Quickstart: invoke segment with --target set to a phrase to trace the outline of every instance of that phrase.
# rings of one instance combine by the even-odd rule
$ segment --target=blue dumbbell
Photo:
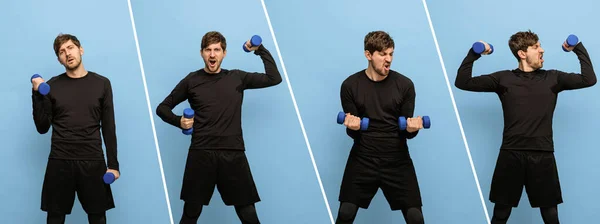
[[[401,130],[406,130],[407,126],[407,121],[406,117],[400,116],[402,117],[399,117],[398,123],[400,127]],[[423,116],[422,118],[423,122],[423,126],[425,129],[429,129],[431,125],[431,122],[429,116]]]
[[[47,95],[50,91],[50,87],[46,82],[42,82],[38,87],[38,92],[42,95]],[[35,78],[43,78],[38,74],[34,74],[31,78],[31,80]]]
[[[184,117],[189,119],[194,117],[194,110],[190,108],[185,108],[183,114]],[[193,133],[193,127],[189,129],[182,130],[182,133],[186,135],[189,135]]]
[[[485,44],[481,42],[475,42],[472,46],[473,51],[478,54],[482,54],[485,50]],[[493,45],[488,43],[490,50],[489,54],[492,54],[494,52],[494,48]]]
[[[572,47],[579,43],[579,40],[577,36],[573,34],[570,34],[565,41],[568,47]],[[562,47],[563,51],[568,52],[568,51],[563,45]]]
[[[110,172],[108,172],[104,174],[103,179],[104,183],[108,184],[112,184],[115,180],[115,175],[112,173]]]
[[[364,131],[367,130],[369,123],[369,118],[364,117],[364,118],[361,119],[360,126],[360,130]],[[347,115],[343,112],[339,112],[337,118],[337,123],[339,124],[343,124],[346,116]]]
[[[251,47],[259,46],[262,42],[262,38],[258,35],[254,35],[250,40]],[[243,50],[246,52],[250,52],[250,50],[246,48],[246,42],[244,42],[243,46]]]

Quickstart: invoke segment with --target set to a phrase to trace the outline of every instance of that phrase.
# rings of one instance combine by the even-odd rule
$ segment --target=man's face
[[[220,43],[215,43],[211,44],[205,48],[201,51],[201,55],[205,63],[205,68],[206,72],[211,73],[216,73],[220,72],[221,63],[226,55],[226,51],[222,49],[221,43],[219,42]]]
[[[373,69],[375,71],[381,76],[386,76],[389,74],[390,68],[393,58],[394,49],[392,48],[388,48],[382,51],[375,51],[371,55],[367,50],[366,54],[367,58],[370,63],[370,65]]]
[[[82,47],[78,47],[70,40],[61,45],[59,49],[58,55],[58,59],[61,64],[68,70],[74,70],[78,68],[81,64],[82,61],[83,49]]]
[[[535,70],[543,67],[543,63],[544,61],[543,56],[544,50],[541,46],[540,42],[538,41],[535,45],[531,46],[528,47],[526,52],[524,52],[525,54],[525,60],[528,65]]]

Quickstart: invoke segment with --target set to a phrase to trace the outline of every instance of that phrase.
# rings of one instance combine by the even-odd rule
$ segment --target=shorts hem
[[[351,203],[359,207],[360,208],[364,209],[368,209],[370,205],[370,200],[369,202],[365,202],[361,203],[362,202],[358,202],[355,200],[343,199],[339,199],[337,200],[341,203]]]
[[[551,203],[537,204],[531,204],[531,207],[534,208],[549,207],[553,207],[563,203],[563,201],[560,201]]]
[[[396,211],[404,209],[417,207],[418,208],[422,207],[424,205],[421,203],[416,203],[412,204],[398,205],[391,206],[393,205],[390,205],[390,209],[393,211]]]
[[[208,206],[210,203],[210,199],[208,200],[201,200],[193,199],[183,198],[183,197],[179,199],[185,203],[197,203],[201,204],[205,206]]]
[[[69,212],[59,210],[55,210],[41,207],[43,208],[40,209],[44,212],[49,213],[56,213],[60,214],[69,215],[73,212],[71,211],[67,211]]]
[[[223,203],[227,206],[239,206],[250,205],[255,204],[261,201],[260,199],[256,199],[254,200],[249,200],[246,202],[241,202],[225,203],[225,202]]]
[[[520,202],[514,203],[509,203],[496,200],[492,199],[489,199],[489,201],[495,204],[497,204],[507,206],[514,207],[514,208],[518,207],[519,203]]]

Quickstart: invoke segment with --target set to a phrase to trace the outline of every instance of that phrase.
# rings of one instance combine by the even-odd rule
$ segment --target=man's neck
[[[382,76],[380,75],[369,65],[367,69],[366,70],[366,74],[369,79],[376,82],[384,80],[387,76]]]
[[[208,74],[214,75],[220,73],[221,72],[221,68],[219,68],[216,72],[212,73],[209,71],[207,67],[206,66],[203,70]]]
[[[521,71],[526,72],[531,72],[535,70],[536,69],[534,69],[526,63],[524,62],[520,62],[518,67]]]
[[[88,72],[84,67],[82,63],[79,67],[73,70],[67,70],[66,73],[70,78],[81,78],[87,75],[88,73]]]

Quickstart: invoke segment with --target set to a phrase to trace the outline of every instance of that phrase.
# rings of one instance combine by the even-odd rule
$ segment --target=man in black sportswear
[[[563,42],[563,47],[577,55],[581,66],[581,74],[570,73],[554,70],[543,70],[543,49],[536,34],[530,31],[516,33],[510,37],[509,46],[519,64],[517,69],[500,71],[472,78],[472,69],[474,61],[482,57],[471,49],[463,61],[458,71],[455,83],[456,87],[463,90],[478,92],[495,92],[499,97],[502,104],[504,119],[503,139],[492,181],[489,200],[495,204],[492,224],[506,223],[513,207],[517,207],[523,190],[524,185],[532,208],[539,207],[544,222],[548,224],[559,224],[557,205],[563,202],[556,162],[554,155],[552,120],[558,94],[563,91],[585,88],[595,85],[597,80],[588,54],[582,43],[569,47]],[[491,50],[487,43],[483,42],[487,49],[481,54],[488,54]]]
[[[84,210],[88,215],[89,224],[97,224],[106,223],[105,211],[115,207],[110,186],[103,182],[104,173],[110,172],[115,175],[115,179],[119,179],[119,163],[117,157],[117,144],[112,89],[109,79],[91,71],[86,70],[82,62],[83,48],[76,36],[61,33],[54,41],[54,50],[59,62],[65,67],[66,72],[54,77],[47,81],[51,88],[51,92],[45,96],[41,95],[38,91],[38,87],[44,80],[40,77],[32,79],[33,90],[32,94],[34,122],[38,132],[45,135],[52,125],[51,149],[44,179],[41,200],[41,209],[47,212],[47,224],[64,224],[66,214],[70,214],[75,198],[76,191],[79,200]],[[107,163],[105,164],[101,134],[106,145]]]
[[[181,129],[188,129],[194,127],[186,164],[180,198],[185,201],[181,224],[196,223],[201,213],[203,206],[209,204],[216,185],[226,205],[234,205],[236,212],[242,223],[260,224],[254,204],[260,200],[245,153],[245,149],[241,125],[241,113],[244,90],[269,87],[279,84],[282,80],[274,60],[269,51],[262,45],[250,48],[250,42],[246,42],[246,47],[261,57],[264,64],[265,73],[251,73],[235,69],[229,70],[220,68],[223,59],[226,55],[226,39],[218,32],[213,31],[205,34],[201,42],[201,55],[205,64],[204,68],[190,73],[180,81],[168,96],[158,105],[156,113],[163,121]],[[189,119],[174,114],[171,110],[187,99],[195,113],[194,118]]]
[[[416,94],[413,82],[407,77],[390,69],[394,48],[394,40],[384,31],[375,31],[367,34],[364,40],[365,55],[368,61],[368,68],[349,76],[342,84],[340,96],[343,109],[346,114],[344,124],[347,128],[347,133],[354,141],[345,170],[340,191],[339,201],[341,202],[336,222],[337,224],[353,223],[359,207],[367,209],[377,190],[381,188],[392,210],[401,210],[407,223],[412,224],[424,223],[421,208],[422,204],[419,187],[413,163],[408,150],[407,140],[416,137],[419,129],[423,128],[421,117],[412,118],[414,110]],[[367,131],[360,131],[360,117],[368,117],[370,121]],[[400,130],[398,120],[402,116],[407,117],[407,130]]]

